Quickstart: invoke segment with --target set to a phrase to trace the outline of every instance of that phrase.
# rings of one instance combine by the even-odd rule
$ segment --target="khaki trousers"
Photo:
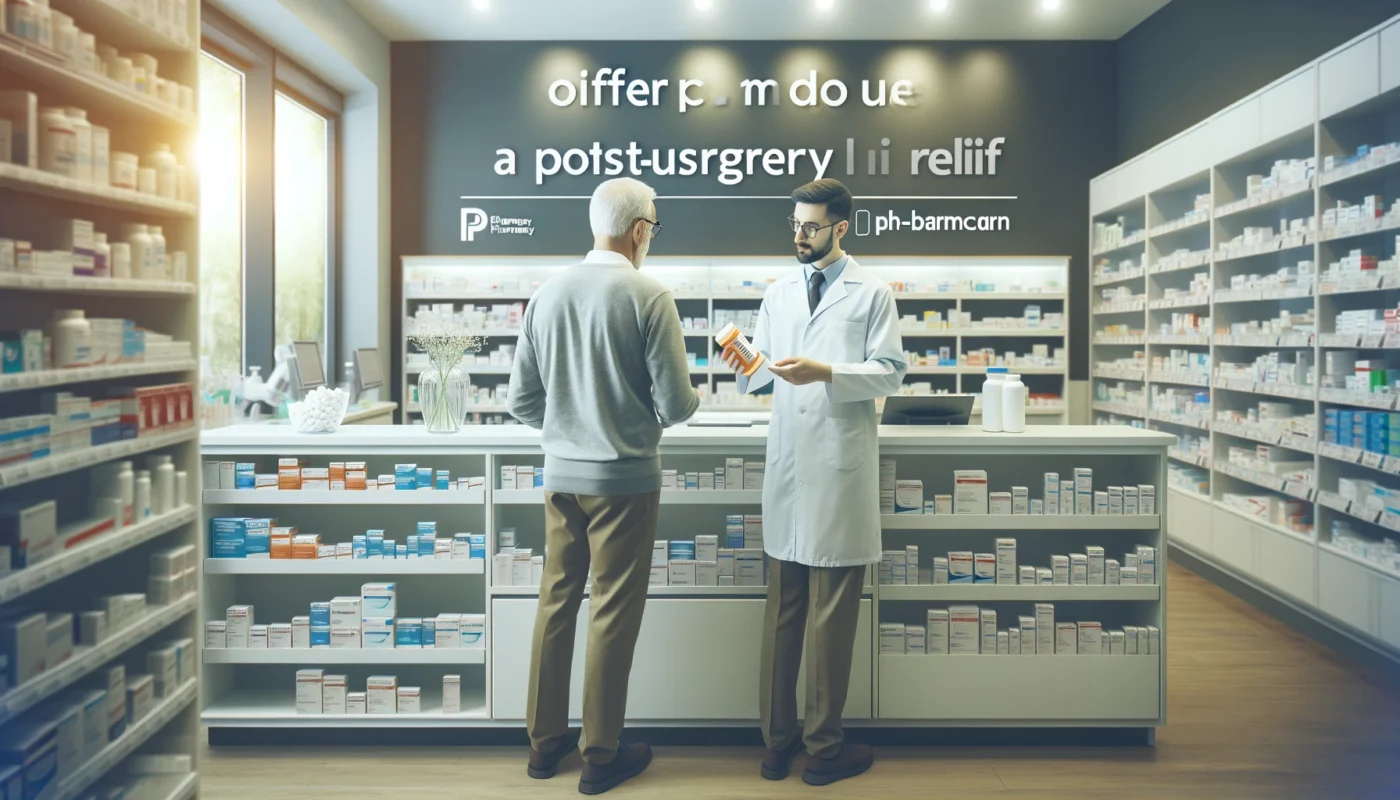
[[[788,748],[800,734],[808,754],[828,757],[840,751],[844,738],[841,720],[848,692],[865,566],[822,568],[770,558],[760,673],[760,723],[767,747],[774,750]],[[804,633],[810,627],[808,650],[804,723],[799,730],[797,710],[797,680],[804,648]]]
[[[568,728],[569,694],[576,621],[591,564],[592,583],[583,695],[582,735],[579,746],[585,762],[605,765],[614,759],[625,717],[630,670],[647,597],[652,550],[659,520],[660,492],[614,497],[591,496],[546,492],[546,557],[533,636],[526,726],[533,746],[539,752],[553,751]]]

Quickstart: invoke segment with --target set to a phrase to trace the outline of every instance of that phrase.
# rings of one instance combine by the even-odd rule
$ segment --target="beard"
[[[806,249],[800,246],[797,248],[796,257],[799,263],[808,264],[819,261],[827,256],[833,248],[834,244],[834,238],[829,237],[824,246],[808,245]]]

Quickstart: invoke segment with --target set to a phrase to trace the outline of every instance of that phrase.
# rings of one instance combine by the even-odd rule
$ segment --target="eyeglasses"
[[[661,232],[663,225],[659,222],[642,217],[637,219],[647,223],[651,226],[651,233],[653,239]]]
[[[826,228],[832,227],[840,222],[819,226],[814,222],[801,223],[794,216],[789,216],[787,219],[793,232],[801,230],[806,238],[812,238],[818,233]]]

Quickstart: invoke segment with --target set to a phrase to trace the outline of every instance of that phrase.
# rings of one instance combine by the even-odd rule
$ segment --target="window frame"
[[[243,120],[244,166],[242,219],[243,223],[242,368],[245,375],[249,367],[257,364],[269,375],[274,365],[276,306],[275,102],[279,92],[312,110],[327,121],[327,208],[324,346],[322,353],[324,374],[331,377],[341,376],[338,327],[341,260],[338,246],[342,208],[341,195],[341,116],[345,107],[342,94],[216,8],[205,5],[201,14],[201,50],[244,72]]]

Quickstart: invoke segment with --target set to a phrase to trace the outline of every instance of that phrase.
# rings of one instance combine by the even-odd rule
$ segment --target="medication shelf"
[[[906,350],[920,354],[946,346],[956,355],[989,348],[995,352],[1029,355],[1034,346],[1065,349],[1068,333],[1067,260],[1061,257],[1019,257],[871,257],[858,259],[863,268],[893,283],[937,284],[984,280],[993,272],[1012,285],[1002,291],[895,291],[894,296],[901,315],[920,317],[927,311],[949,316],[969,313],[975,323],[987,316],[1021,312],[1006,303],[1042,304],[1042,314],[1061,313],[1065,323],[1054,329],[991,327],[924,328],[916,324],[900,326]],[[795,267],[790,259],[760,258],[677,258],[649,260],[643,271],[678,289],[672,291],[682,318],[705,318],[711,327],[684,330],[688,351],[708,363],[690,366],[693,382],[707,393],[700,410],[720,413],[766,411],[728,402],[713,403],[722,390],[733,391],[732,370],[720,364],[713,337],[723,325],[718,316],[728,311],[757,311],[764,292],[696,291],[684,287],[717,286],[748,279],[762,284],[789,274]],[[404,258],[403,329],[422,303],[487,306],[528,301],[536,285],[571,263],[575,258],[408,256]],[[930,383],[934,392],[978,394],[985,366],[912,366],[905,383]],[[1013,366],[1012,372],[1034,377],[1027,381],[1030,393],[1068,395],[1067,358],[1057,366]],[[425,365],[405,366],[399,387],[404,422],[421,420],[421,408],[415,399],[414,384]],[[510,366],[463,364],[474,385],[499,387],[507,383]],[[506,405],[498,400],[467,408],[469,422],[510,421]],[[483,354],[513,340],[519,329],[493,324],[478,331],[487,338]],[[1068,422],[1068,409],[1062,405],[1033,411],[1046,422]],[[401,364],[408,365],[409,346],[405,336],[400,341]],[[434,281],[459,283],[459,288],[424,289]],[[1013,290],[1018,286],[1048,286],[1048,291]],[[740,325],[748,337],[754,336],[751,326]],[[506,276],[518,282],[507,290]]]
[[[283,648],[235,649],[205,648],[202,652],[203,664],[262,664],[311,666],[324,665],[378,665],[423,664],[454,665],[483,664],[487,661],[485,648],[368,649],[360,648]]]
[[[486,695],[480,691],[470,692],[464,684],[461,691],[460,706],[464,711],[457,714],[442,714],[440,701],[433,703],[423,700],[423,713],[413,714],[373,715],[297,714],[293,692],[289,690],[239,690],[206,705],[202,718],[209,727],[246,728],[356,728],[373,729],[457,727],[481,725],[488,721]]]
[[[195,521],[198,515],[196,506],[185,506],[175,511],[146,520],[123,529],[102,534],[85,543],[33,566],[12,572],[0,578],[0,603],[6,603],[18,597],[76,573],[92,565]]]
[[[1213,376],[1222,363],[1247,363],[1274,350],[1287,360],[1303,352],[1311,357],[1316,385],[1328,354],[1339,349],[1369,351],[1379,358],[1395,347],[1396,334],[1336,333],[1335,318],[1341,311],[1394,308],[1397,282],[1388,271],[1326,277],[1355,248],[1382,261],[1396,256],[1394,236],[1400,229],[1391,215],[1323,228],[1323,214],[1340,203],[1355,204],[1393,183],[1399,161],[1384,148],[1327,170],[1327,159],[1347,159],[1362,145],[1377,146],[1396,138],[1386,124],[1400,109],[1400,86],[1391,76],[1375,82],[1373,75],[1400,55],[1400,17],[1395,17],[1090,183],[1090,228],[1129,209],[1141,216],[1183,180],[1204,177],[1214,208],[1208,244],[1211,304],[1199,312],[1218,334],[1190,341],[1207,349]],[[1356,512],[1336,492],[1340,478],[1369,477],[1386,487],[1397,487],[1400,459],[1323,442],[1322,421],[1327,410],[1395,410],[1396,395],[1212,378],[1211,399],[1224,409],[1242,410],[1282,398],[1317,421],[1311,436],[1278,435],[1218,421],[1208,435],[1211,457],[1175,458],[1205,470],[1210,490],[1204,497],[1175,488],[1170,493],[1172,542],[1219,569],[1387,657],[1400,661],[1400,588],[1400,575],[1330,544],[1334,522],[1359,520],[1352,530],[1366,538],[1400,538],[1400,518],[1388,529],[1376,507]],[[1250,442],[1287,448],[1297,459],[1310,462],[1314,483],[1288,483],[1268,473],[1228,463],[1226,449]],[[1227,492],[1301,501],[1315,532],[1309,533],[1245,515],[1225,502]],[[1267,274],[1310,260],[1315,278],[1312,284],[1231,288],[1231,277],[1252,273]],[[1223,335],[1233,324],[1274,319],[1285,311],[1295,319],[1311,313],[1315,332]],[[1274,162],[1314,159],[1314,173],[1249,194],[1246,175],[1269,173]],[[1149,338],[1148,357],[1165,354],[1167,344],[1185,345],[1180,336],[1156,333],[1167,312],[1149,313],[1131,326],[1142,327]],[[1229,244],[1252,225],[1273,225],[1277,234],[1252,245]],[[1315,219],[1313,228],[1277,236],[1280,220]],[[1123,357],[1124,351],[1095,340],[1095,363]],[[1125,324],[1122,314],[1091,321],[1091,330]],[[1147,375],[1146,395],[1167,384]],[[1099,291],[1093,289],[1090,307],[1099,304]],[[1151,253],[1157,241],[1149,235],[1146,246]]]
[[[4,393],[100,381],[192,371],[198,366],[194,360],[177,360],[78,368],[48,370],[0,375],[0,393]]]
[[[91,674],[95,670],[192,613],[199,603],[195,596],[187,596],[167,606],[154,607],[121,629],[109,632],[99,644],[92,646],[77,646],[70,658],[0,695],[0,721],[11,719]]]
[[[399,578],[400,614],[459,610],[441,599],[449,595],[484,604],[486,619],[484,663],[422,663],[422,659],[461,659],[464,651],[377,651],[203,650],[203,722],[215,737],[228,728],[306,728],[311,742],[317,728],[402,728],[519,727],[524,717],[531,635],[539,587],[495,585],[489,568],[480,582],[419,578],[413,569],[459,569],[460,560],[324,561],[205,559],[204,619],[219,619],[229,603],[252,603],[260,621],[281,621],[304,595],[318,599],[352,591],[363,581]],[[895,692],[936,694],[934,674],[1004,659],[929,658],[904,668],[879,655],[876,633],[881,616],[915,608],[910,602],[1012,603],[1063,602],[1062,619],[1097,619],[1162,627],[1167,593],[1162,585],[1086,586],[875,586],[873,579],[863,590],[853,677],[845,715],[852,725],[1109,726],[1145,729],[1162,724],[1166,707],[1160,657],[1135,659],[1056,659],[1055,674],[1036,672],[1028,659],[1022,681],[1053,693],[1093,680],[1121,710],[1110,714],[1072,712],[1027,720],[1007,715],[989,681],[973,677],[966,690],[987,703],[975,720],[932,709],[915,718],[890,706]],[[632,671],[629,721],[681,726],[726,724],[756,718],[757,676],[750,668],[734,672],[733,664],[757,664],[767,586],[652,586]],[[1027,482],[1029,473],[1093,464],[1096,476],[1122,476],[1165,489],[1167,435],[1137,430],[1044,426],[1020,435],[983,434],[979,429],[881,429],[881,457],[909,464],[950,481],[953,468],[985,466],[996,483]],[[480,426],[452,436],[430,435],[420,427],[362,426],[319,437],[305,437],[275,426],[239,426],[205,433],[205,458],[275,463],[274,458],[314,454],[319,461],[360,459],[458,469],[469,460],[494,481],[502,465],[543,464],[539,433],[522,426]],[[1100,516],[891,515],[881,518],[884,538],[919,543],[927,556],[932,542],[960,536],[958,548],[1027,530],[1020,540],[1030,562],[1052,542],[1069,550],[1098,543],[1114,558],[1138,545],[1163,546],[1165,514]],[[353,688],[365,670],[400,675],[400,685],[422,685],[424,713],[387,716],[295,714],[293,669],[347,663]],[[663,432],[660,457],[667,468],[699,470],[729,458],[762,459],[767,440],[764,428],[678,427]],[[760,513],[761,491],[665,491],[658,538],[685,540],[699,533],[722,534],[728,513]],[[496,551],[495,532],[513,527],[517,546],[539,550],[543,543],[543,491],[488,489],[479,517],[464,518],[459,529],[487,533],[487,565]],[[341,539],[369,524],[332,506],[318,505],[279,512],[279,520]],[[463,714],[437,714],[436,686],[443,674],[461,673]],[[431,510],[416,506],[374,519],[373,526],[411,531],[415,520],[432,519]],[[308,593],[259,578],[277,571],[320,582]],[[575,640],[575,670],[582,670],[589,599],[586,591]],[[206,499],[205,519],[221,512]],[[309,578],[320,566],[332,570],[327,577]],[[683,695],[673,692],[678,680],[691,688]],[[355,570],[356,577],[339,580],[340,569]],[[926,492],[945,491],[929,479]]]
[[[193,204],[165,199],[127,189],[95,186],[75,179],[9,163],[0,163],[0,188],[10,188],[22,190],[32,194],[48,196],[92,206],[111,208],[165,217],[188,218],[195,216],[195,208]]]
[[[209,558],[204,560],[204,575],[351,575],[374,576],[378,575],[399,576],[428,575],[482,575],[485,571],[483,559],[438,559],[434,558],[396,559],[223,559]]]
[[[132,279],[115,280],[108,278],[73,276],[50,276],[0,272],[0,289],[8,290],[103,295],[163,297],[171,295],[178,296],[195,294],[196,288],[194,283],[167,281]]]
[[[116,242],[126,224],[160,224],[172,249],[185,251],[185,280],[124,279],[70,274],[0,273],[0,316],[10,329],[44,329],[56,311],[81,309],[89,318],[129,319],[200,351],[198,205],[34,169],[27,164],[0,163],[0,209],[0,238],[32,241],[35,252],[61,249],[55,230],[70,220],[88,221]],[[146,585],[147,553],[198,542],[203,515],[200,505],[197,410],[189,428],[166,430],[0,467],[0,504],[22,506],[50,500],[58,504],[60,521],[78,521],[85,509],[98,507],[93,467],[131,459],[136,470],[145,469],[144,454],[170,455],[175,469],[186,472],[186,495],[172,498],[171,510],[97,535],[47,559],[0,577],[0,613],[17,609],[85,611],[96,608],[96,596]],[[35,93],[40,108],[54,106],[84,109],[90,120],[107,128],[114,148],[143,155],[166,144],[182,164],[195,165],[198,116],[116,82],[64,63],[54,51],[0,33],[0,74],[6,77],[5,88]],[[0,695],[0,723],[50,714],[49,704],[111,662],[125,663],[129,672],[145,672],[145,652],[164,639],[203,641],[198,616],[200,585],[194,593],[166,605],[150,605],[120,629],[110,629],[97,645],[75,647],[72,656]],[[199,108],[200,4],[190,0],[185,31],[167,32],[126,12],[132,4],[114,0],[51,0],[52,7],[71,16],[80,29],[96,32],[97,45],[150,54],[159,61],[159,76],[190,87]],[[135,751],[186,755],[197,762],[199,684],[194,678],[153,703],[152,710],[51,788],[52,800],[76,800],[87,795]],[[199,387],[196,358],[0,374],[0,394],[11,409],[39,409],[44,394],[60,391],[100,398],[110,389],[179,383]],[[158,800],[184,800],[198,794],[198,773],[143,777],[138,794]],[[189,196],[199,197],[192,166]],[[130,565],[140,568],[125,580]]]
[[[204,490],[203,495],[205,505],[245,505],[260,506],[283,505],[301,506],[312,505],[332,505],[336,506],[355,505],[379,506],[416,505],[485,505],[485,494],[482,490],[409,491],[376,490],[372,491],[255,490]]]

